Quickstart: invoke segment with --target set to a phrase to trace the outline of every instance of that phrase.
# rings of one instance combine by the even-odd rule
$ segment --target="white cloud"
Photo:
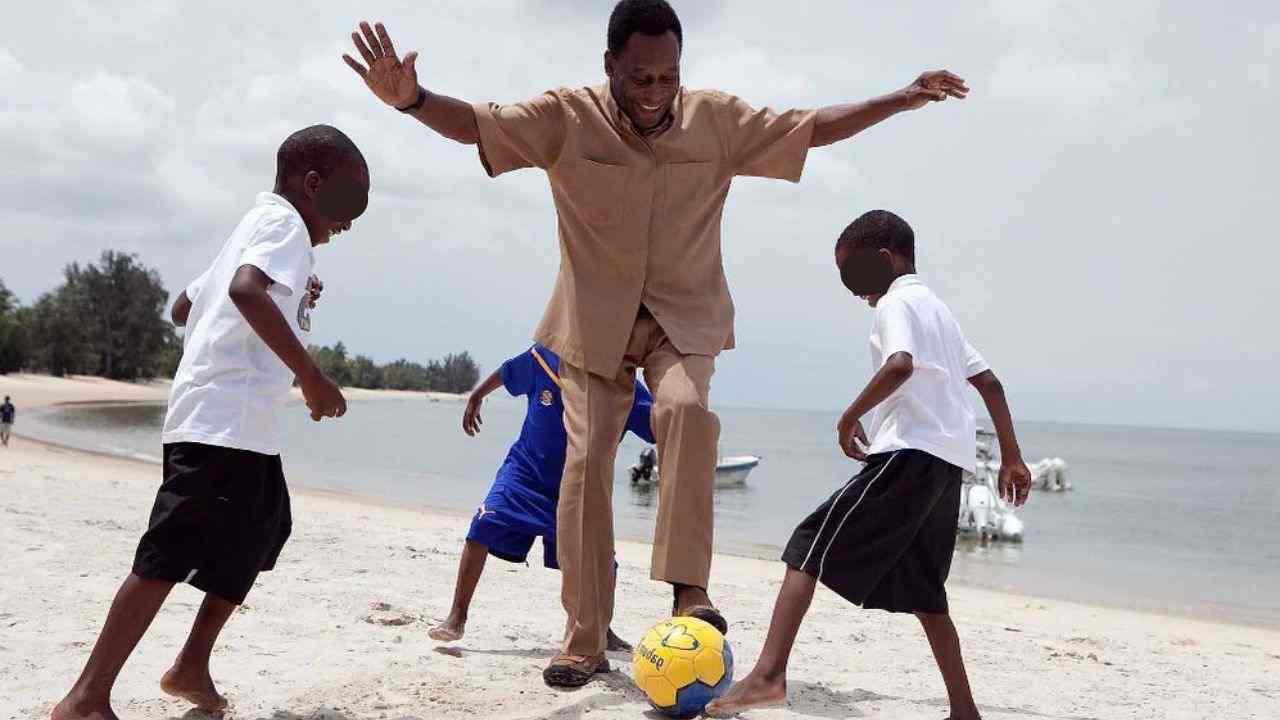
[[[4,47],[0,47],[0,88],[7,90],[14,86],[25,69],[24,64],[8,49]]]
[[[734,89],[741,88],[740,92],[747,93],[753,88],[767,88],[767,97],[776,102],[795,103],[812,96],[816,89],[810,76],[782,67],[764,48],[731,39],[713,38],[706,49],[700,52],[696,61],[684,73],[697,86]]]
[[[91,151],[103,151],[124,156],[147,152],[147,145],[169,141],[168,132],[174,118],[175,102],[163,92],[146,81],[133,77],[120,77],[105,71],[100,71],[91,78],[75,82],[67,91],[68,124],[62,128],[63,140],[68,140]]]
[[[1259,57],[1250,65],[1249,72],[1252,79],[1264,91],[1272,90],[1276,85],[1280,85],[1280,52],[1280,21],[1262,27],[1259,32],[1260,40],[1260,48]]]

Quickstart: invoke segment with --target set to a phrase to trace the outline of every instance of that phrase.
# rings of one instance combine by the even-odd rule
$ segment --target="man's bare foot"
[[[85,702],[69,694],[51,711],[51,720],[119,720],[111,708],[108,701],[96,702]]]
[[[707,716],[715,718],[729,718],[748,709],[775,706],[785,704],[787,696],[786,683],[784,678],[772,681],[762,679],[752,673],[739,682],[733,685],[725,695],[709,703],[704,711]]]
[[[428,631],[428,636],[432,639],[439,642],[451,642],[459,640],[463,638],[465,633],[465,620],[460,621],[455,619],[451,616],[433,628]]]
[[[206,671],[198,675],[186,673],[175,667],[166,672],[160,682],[161,689],[167,694],[188,701],[200,709],[209,712],[217,712],[227,708],[228,701],[217,691],[211,678]]]
[[[631,645],[614,633],[613,629],[609,628],[607,634],[606,650],[612,652],[630,652],[634,649]]]

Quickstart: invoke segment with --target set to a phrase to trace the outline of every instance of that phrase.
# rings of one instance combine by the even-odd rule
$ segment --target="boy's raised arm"
[[[994,425],[1000,445],[1001,467],[999,474],[999,487],[1001,498],[1018,506],[1025,504],[1029,495],[1031,480],[1030,473],[1024,463],[1014,429],[1013,421],[1002,384],[992,370],[986,370],[968,379],[970,384],[977,390],[982,398]]]
[[[229,290],[231,299],[254,331],[273,352],[292,370],[299,381],[304,398],[313,420],[319,421],[323,417],[341,417],[346,411],[346,402],[338,387],[324,375],[295,335],[277,306],[266,291],[273,282],[261,269],[252,265],[242,265],[233,277]]]

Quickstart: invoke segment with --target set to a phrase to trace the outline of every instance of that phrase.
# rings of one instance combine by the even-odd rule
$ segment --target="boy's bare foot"
[[[612,652],[630,652],[634,649],[631,645],[614,633],[610,626],[607,633],[607,639],[606,650]]]
[[[209,712],[215,712],[225,709],[229,703],[217,690],[207,672],[200,676],[189,677],[177,668],[172,668],[162,676],[160,684],[162,690],[169,695],[188,701],[199,709]]]
[[[772,681],[759,678],[754,674],[750,674],[739,682],[733,685],[725,695],[709,703],[704,711],[707,716],[715,718],[729,718],[748,709],[775,706],[785,704],[787,695],[785,678]]]
[[[86,703],[70,695],[58,704],[51,712],[51,720],[119,720],[111,708],[108,702]]]
[[[439,642],[451,642],[459,640],[463,638],[465,633],[465,621],[458,621],[448,617],[447,619],[428,631],[428,636],[432,639]]]

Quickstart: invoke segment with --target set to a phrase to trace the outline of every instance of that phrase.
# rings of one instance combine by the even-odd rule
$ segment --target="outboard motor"
[[[650,482],[657,463],[657,458],[656,449],[651,446],[646,446],[640,453],[638,463],[631,468],[631,481],[633,484],[641,481]]]

